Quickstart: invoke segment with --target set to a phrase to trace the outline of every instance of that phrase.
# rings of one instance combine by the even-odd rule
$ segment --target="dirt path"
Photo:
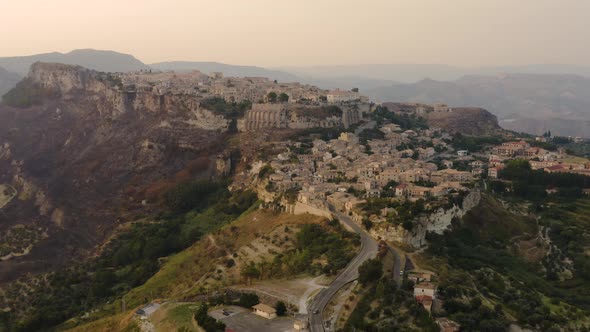
[[[161,304],[153,302],[141,308],[143,310],[143,314],[137,315],[135,319],[136,319],[140,328],[141,332],[156,332],[155,325],[151,322],[150,318],[161,306]]]
[[[209,240],[213,246],[217,249],[221,248],[217,245],[215,238],[214,239],[213,235],[209,234],[208,237]]]

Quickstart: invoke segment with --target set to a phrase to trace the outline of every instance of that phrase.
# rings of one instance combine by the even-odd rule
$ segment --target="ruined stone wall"
[[[286,128],[297,129],[320,128],[329,128],[343,126],[346,128],[361,121],[363,113],[359,110],[345,109],[341,117],[331,117],[323,119],[319,119],[306,117],[299,117],[291,115],[284,104],[255,104],[246,114],[242,122],[238,124],[238,130],[243,131],[254,131],[269,128]]]
[[[266,128],[288,128],[288,120],[287,111],[284,105],[280,104],[256,104],[246,113],[244,129],[248,131],[253,131]]]

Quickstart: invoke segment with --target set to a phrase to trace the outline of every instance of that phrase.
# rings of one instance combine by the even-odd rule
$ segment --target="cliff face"
[[[0,104],[0,185],[10,186],[17,191],[16,196],[0,209],[0,239],[7,239],[13,234],[17,234],[15,227],[24,227],[31,230],[30,235],[14,254],[23,253],[22,247],[29,248],[24,255],[14,255],[0,263],[0,284],[28,272],[36,272],[56,268],[74,258],[81,258],[93,253],[97,245],[109,236],[117,225],[144,216],[156,214],[159,210],[158,200],[162,192],[179,182],[228,172],[228,167],[218,164],[218,154],[223,160],[225,151],[227,120],[199,107],[198,101],[186,95],[158,95],[149,91],[132,93],[123,91],[115,77],[76,66],[38,63],[33,66],[27,78],[20,83],[15,94],[18,98],[35,97],[34,105],[21,108]]]
[[[374,237],[379,237],[388,241],[406,244],[416,248],[419,248],[427,244],[425,239],[427,232],[433,232],[437,234],[441,234],[450,227],[453,219],[463,217],[469,211],[478,205],[481,199],[481,195],[479,191],[471,191],[464,199],[461,207],[455,205],[451,208],[447,210],[441,208],[433,213],[418,217],[414,224],[414,228],[410,231],[405,230],[401,225],[397,226],[388,224],[373,228],[371,232]]]
[[[488,136],[500,134],[503,129],[499,126],[497,117],[484,109],[478,108],[453,108],[449,111],[441,112],[431,112],[424,115],[429,125],[441,128],[451,132],[457,132],[468,135],[475,135]]]
[[[66,101],[85,102],[93,104],[96,110],[102,117],[115,118],[131,112],[162,113],[174,117],[193,128],[224,131],[228,129],[229,120],[200,107],[199,100],[192,96],[180,94],[167,94],[161,95],[154,91],[124,91],[119,79],[114,75],[98,72],[81,67],[52,63],[36,63],[31,66],[30,72],[26,79],[31,85],[37,86],[51,94],[59,96],[59,100]]]

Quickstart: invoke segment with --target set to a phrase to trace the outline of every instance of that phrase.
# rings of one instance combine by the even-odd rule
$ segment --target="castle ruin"
[[[264,104],[261,103],[252,105],[252,109],[246,112],[245,118],[238,121],[238,129],[241,131],[252,131],[270,128],[284,129],[286,128],[297,129],[318,128],[316,127],[326,128],[342,126],[347,128],[361,121],[362,117],[362,112],[357,109],[344,109],[341,116],[332,116],[324,119],[320,119],[309,117],[301,117],[292,112],[289,112],[286,104]]]

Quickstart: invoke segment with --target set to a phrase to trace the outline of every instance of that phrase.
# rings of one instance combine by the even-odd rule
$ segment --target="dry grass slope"
[[[134,306],[141,304],[147,299],[166,298],[180,299],[189,298],[202,292],[204,285],[202,281],[206,279],[208,273],[214,273],[218,264],[242,247],[265,235],[272,233],[278,227],[315,223],[320,223],[326,219],[317,216],[307,215],[295,215],[279,214],[267,211],[259,210],[242,216],[234,222],[224,227],[210,237],[205,237],[187,249],[168,258],[158,273],[148,280],[145,284],[130,291],[125,297],[128,304]]]

